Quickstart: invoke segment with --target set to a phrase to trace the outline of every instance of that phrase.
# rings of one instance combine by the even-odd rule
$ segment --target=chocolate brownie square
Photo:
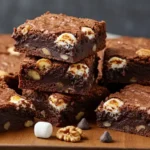
[[[0,132],[3,132],[9,130],[18,130],[23,128],[32,126],[34,122],[35,112],[35,108],[31,101],[27,100],[26,99],[26,98],[17,94],[14,90],[9,88],[4,81],[1,80],[0,83],[0,121]]]
[[[96,70],[95,64],[96,62],[95,55],[85,58],[85,59],[78,63],[74,64],[67,63],[55,61],[43,58],[39,59],[40,58],[33,58],[29,57],[25,58],[21,66],[19,77],[19,87],[23,89],[29,89],[42,91],[49,92],[56,92],[74,94],[87,95],[95,81],[95,68]]]
[[[36,108],[37,113],[36,116],[38,119],[50,122],[54,125],[57,126],[62,126],[71,125],[77,123],[83,117],[90,118],[88,119],[95,118],[95,113],[94,111],[102,99],[103,100],[109,94],[108,90],[104,87],[97,86],[95,85],[91,90],[87,96],[72,95],[68,95],[57,93],[51,93],[41,92],[30,90],[23,90],[23,95],[33,102]]]
[[[16,50],[20,52],[24,52],[29,56],[38,56],[44,58],[52,59],[71,63],[76,63],[100,50],[102,50],[105,46],[106,31],[105,22],[103,21],[100,22],[95,20],[83,18],[78,18],[61,14],[52,14],[48,12],[41,16],[36,18],[32,20],[28,20],[17,28],[15,28],[12,36],[16,41]]]
[[[119,92],[112,94],[107,98],[106,97],[106,101],[102,102],[101,103],[98,107],[96,111],[97,117],[97,123],[99,127],[102,127],[120,131],[146,136],[150,137],[150,101],[149,103],[150,97],[150,87],[137,84],[132,84],[127,86]]]
[[[122,83],[126,84],[133,83],[137,83],[146,85],[150,85],[150,39],[142,38],[124,37],[123,37],[116,39],[112,39],[107,41],[104,59],[104,68],[103,70],[105,82],[112,83]]]

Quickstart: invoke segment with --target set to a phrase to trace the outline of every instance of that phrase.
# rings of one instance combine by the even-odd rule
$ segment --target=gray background
[[[86,17],[95,19],[100,20],[105,20],[107,23],[107,31],[112,33],[124,35],[137,36],[143,36],[150,37],[150,0],[0,0],[0,33],[11,33],[14,27],[16,27],[27,19],[31,19],[47,11],[50,11],[54,13],[67,13],[65,14],[81,17]]]

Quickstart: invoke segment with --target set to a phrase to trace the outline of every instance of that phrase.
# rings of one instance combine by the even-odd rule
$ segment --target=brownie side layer
[[[76,63],[100,50],[101,50],[105,47],[106,31],[106,26],[104,21],[100,22],[90,19],[77,18],[75,17],[67,16],[63,14],[52,14],[48,12],[41,16],[36,18],[33,20],[28,20],[22,25],[17,28],[15,28],[12,36],[16,41],[16,49],[17,51],[25,53],[30,56],[39,56],[45,58],[57,60],[72,63]]]
[[[94,86],[90,92],[88,96],[84,96],[74,95],[73,96],[69,95],[54,93],[39,92],[31,90],[23,90],[23,95],[25,96],[33,102],[36,108],[37,113],[36,116],[38,119],[50,122],[54,125],[57,126],[62,126],[71,125],[77,123],[83,116],[90,119],[93,118],[95,118],[95,113],[94,111],[96,107],[97,107],[101,100],[105,99],[106,95],[107,97],[109,93],[107,89],[103,87],[98,86]]]
[[[46,59],[26,58],[21,66],[19,78],[19,87],[23,89],[30,89],[49,92],[58,92],[63,93],[78,94],[85,95],[88,93],[92,86],[95,81],[95,56],[89,56],[91,57],[87,58],[80,62],[76,64],[63,63],[61,62],[53,61]]]
[[[134,38],[125,37],[116,39],[110,40],[108,40],[104,58],[104,70],[103,68],[104,77],[105,81],[109,83],[123,83],[127,84],[132,83],[137,83],[146,85],[150,85],[150,75],[149,77],[150,71],[150,66],[149,68],[150,62],[150,41],[149,39],[141,38]]]
[[[26,100],[26,98],[19,95],[13,90],[9,88],[8,87],[5,82],[1,80],[0,83],[0,121],[1,119],[0,126],[0,132],[3,132],[9,130],[19,130],[19,129],[32,126],[34,123],[35,112],[35,108],[30,100]]]
[[[97,119],[97,123],[99,127],[109,128],[115,130],[136,134],[144,136],[149,136],[150,138],[150,106],[149,102],[150,92],[150,87],[148,86],[144,86],[136,84],[132,84],[127,86],[119,92],[112,94],[107,98],[105,102],[101,102],[96,111]]]

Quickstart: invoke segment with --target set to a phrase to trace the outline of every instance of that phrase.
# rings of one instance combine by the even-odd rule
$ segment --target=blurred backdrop
[[[27,19],[31,19],[42,14],[47,11],[54,13],[64,13],[75,16],[80,17],[86,17],[95,19],[100,20],[105,20],[107,23],[107,32],[110,32],[116,34],[135,36],[141,36],[150,37],[150,0],[0,0],[0,33],[12,33],[12,29],[23,23]]]

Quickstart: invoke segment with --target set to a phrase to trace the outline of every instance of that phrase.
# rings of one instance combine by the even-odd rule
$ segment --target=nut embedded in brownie
[[[150,66],[150,39],[142,38],[122,37],[121,38],[108,40],[106,44],[105,54],[104,59],[104,70],[103,68],[104,77],[105,81],[109,83],[123,83],[127,84],[132,83],[137,83],[145,85],[150,85]]]
[[[103,21],[100,22],[95,20],[83,18],[78,18],[61,14],[52,14],[48,12],[32,20],[28,20],[17,28],[15,28],[12,36],[16,41],[16,50],[20,52],[26,53],[29,56],[38,56],[44,58],[52,59],[71,63],[76,63],[89,56],[92,55],[98,51],[103,49],[105,46],[106,31],[105,22]]]
[[[149,101],[150,93],[150,87],[137,84],[132,84],[127,86],[119,92],[112,94],[103,102],[99,105],[96,111],[97,119],[97,123],[99,127],[102,127],[120,131],[146,136],[150,137],[150,105]]]
[[[37,112],[36,117],[42,120],[47,121],[57,126],[62,126],[71,125],[77,123],[81,118],[85,116],[85,117],[90,119],[94,117],[95,119],[95,113],[94,111],[102,99],[103,100],[109,94],[108,90],[104,87],[97,86],[95,85],[91,90],[88,96],[71,95],[67,95],[58,93],[51,93],[41,92],[30,90],[23,90],[23,95],[33,102]]]
[[[42,58],[41,59],[35,58],[28,58],[30,57],[25,58],[23,63],[22,63],[20,72],[19,77],[19,87],[23,89],[29,89],[42,91],[49,92],[54,92],[67,93],[72,94],[87,95],[92,86],[95,81],[95,65],[96,61],[95,59],[95,55],[94,55],[87,58],[86,58],[80,62],[75,64],[71,64],[62,62],[53,61],[48,59]]]
[[[18,130],[23,128],[32,126],[34,123],[35,112],[35,108],[31,101],[27,100],[23,97],[19,95],[13,90],[9,88],[8,87],[5,82],[4,83],[1,79],[0,84],[0,121],[1,119],[0,126],[0,132],[3,132],[9,130]]]

